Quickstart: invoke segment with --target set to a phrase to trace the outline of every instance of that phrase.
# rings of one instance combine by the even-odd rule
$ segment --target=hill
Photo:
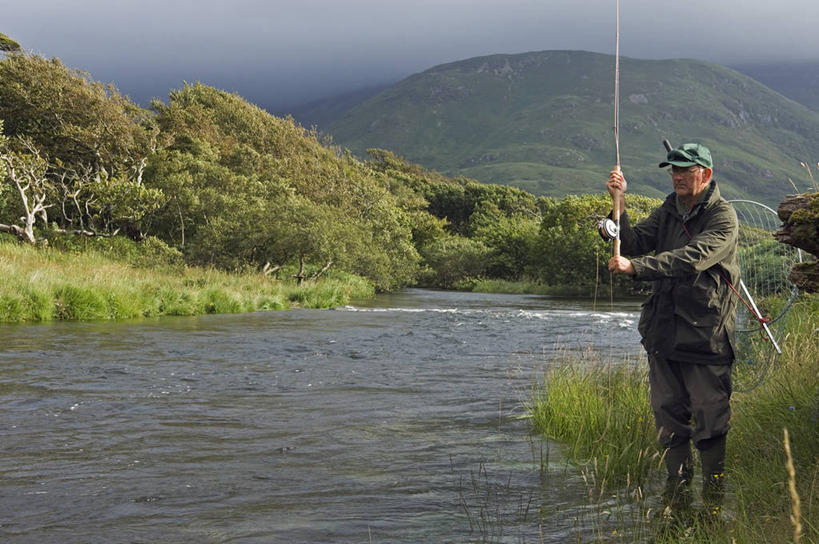
[[[360,89],[310,102],[284,111],[274,113],[280,117],[292,116],[294,120],[305,127],[325,127],[343,115],[348,111],[376,94],[389,87],[389,85],[380,85]]]
[[[579,51],[548,51],[509,55],[492,55],[441,65],[412,76],[364,101],[325,127],[336,143],[363,157],[369,147],[390,149],[408,160],[451,176],[466,176],[484,182],[514,185],[539,195],[600,192],[606,174],[615,162],[613,138],[613,56]],[[674,143],[697,140],[711,147],[715,157],[716,175],[727,198],[756,198],[773,206],[792,190],[791,179],[801,187],[810,183],[800,161],[813,161],[819,154],[819,115],[738,72],[716,64],[693,60],[643,60],[625,58],[621,60],[621,161],[635,192],[657,197],[668,193],[669,181],[655,166],[665,155],[660,141],[666,137]]]
[[[733,66],[731,67],[749,76],[789,98],[819,113],[819,62],[786,63],[762,63]]]

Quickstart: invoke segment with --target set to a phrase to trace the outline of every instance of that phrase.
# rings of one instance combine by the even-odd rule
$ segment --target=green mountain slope
[[[485,182],[515,185],[537,194],[558,196],[568,193],[601,192],[606,175],[614,164],[613,113],[613,56],[577,51],[547,51],[521,54],[480,57],[438,66],[410,77],[368,99],[326,127],[336,142],[363,156],[370,147],[386,148],[410,160],[449,175],[463,175]],[[665,154],[660,141],[666,137],[674,143],[696,140],[710,146],[715,158],[716,176],[728,198],[754,198],[773,205],[793,189],[789,177],[802,188],[809,183],[800,162],[819,158],[819,114],[781,96],[753,79],[720,65],[692,60],[653,61],[621,58],[621,89],[620,132],[622,163],[633,190],[652,197],[669,193],[670,179],[656,167]]]
[[[733,66],[731,67],[749,76],[789,98],[819,113],[819,62],[781,62],[779,63],[758,63]]]

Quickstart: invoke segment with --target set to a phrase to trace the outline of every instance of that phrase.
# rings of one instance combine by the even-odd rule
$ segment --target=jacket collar
[[[671,212],[685,221],[698,214],[700,209],[708,207],[720,199],[721,195],[718,187],[716,181],[712,179],[701,198],[690,211],[686,210],[684,206],[678,207],[678,202],[676,193],[672,192],[666,198],[663,204]]]

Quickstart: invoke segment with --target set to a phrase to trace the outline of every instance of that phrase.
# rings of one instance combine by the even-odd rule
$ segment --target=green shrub
[[[69,320],[98,320],[110,318],[107,301],[99,291],[91,287],[70,285],[63,285],[55,290],[55,315],[58,319]]]
[[[27,320],[28,314],[24,310],[24,304],[19,294],[15,293],[5,293],[0,295],[0,321],[14,323]]]
[[[239,313],[244,311],[243,305],[237,297],[221,288],[210,288],[201,294],[201,303],[204,309],[205,313]]]

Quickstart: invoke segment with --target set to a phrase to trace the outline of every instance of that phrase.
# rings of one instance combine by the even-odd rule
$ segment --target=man
[[[736,256],[738,222],[732,206],[721,197],[713,175],[711,152],[704,145],[689,143],[669,151],[660,168],[669,167],[674,190],[648,218],[634,226],[630,225],[625,203],[626,180],[620,170],[611,171],[607,184],[609,193],[619,200],[621,252],[636,258],[613,257],[607,265],[611,272],[653,282],[653,293],[643,306],[638,328],[649,359],[650,400],[660,441],[666,449],[665,460],[669,478],[662,499],[674,515],[685,515],[691,504],[690,485],[693,469],[690,441],[700,451],[703,479],[702,496],[707,515],[718,518],[724,493],[724,471],[726,440],[730,416],[731,375],[737,299],[730,286],[738,284],[739,272]]]

